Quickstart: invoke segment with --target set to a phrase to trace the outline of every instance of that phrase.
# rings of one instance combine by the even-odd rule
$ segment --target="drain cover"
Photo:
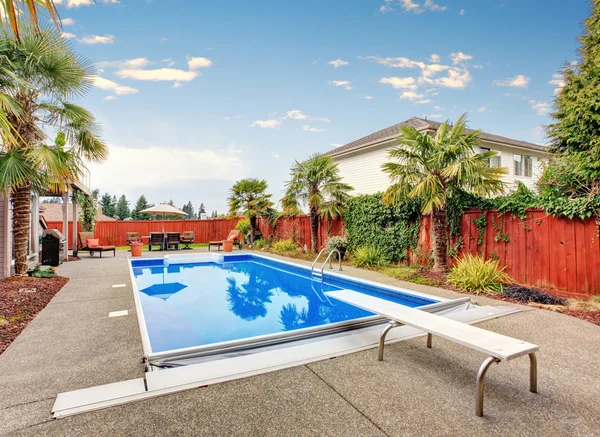
[[[19,292],[24,293],[33,293],[37,292],[37,289],[35,288],[23,288],[19,289]]]

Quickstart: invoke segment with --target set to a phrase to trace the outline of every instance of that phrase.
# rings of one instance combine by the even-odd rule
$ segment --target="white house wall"
[[[334,157],[341,175],[346,183],[354,188],[353,195],[372,194],[386,190],[390,184],[388,176],[381,169],[382,164],[389,161],[388,155],[389,149],[396,144],[392,142],[375,147],[368,148],[349,154]],[[543,170],[543,163],[548,160],[545,153],[485,142],[481,142],[481,146],[498,152],[501,160],[501,166],[507,168],[508,174],[503,177],[504,181],[511,186],[515,186],[517,181],[521,181],[530,188],[535,189],[535,185]],[[533,160],[533,177],[514,176],[513,154],[521,154],[531,156]]]

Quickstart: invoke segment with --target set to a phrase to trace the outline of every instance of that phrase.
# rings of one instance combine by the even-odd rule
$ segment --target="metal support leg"
[[[432,335],[431,333],[427,333],[427,348],[432,348]]]
[[[401,324],[393,321],[390,321],[388,325],[382,332],[379,343],[378,360],[379,361],[383,361],[383,356],[385,343],[385,339],[389,331],[393,328],[399,326],[401,326]]]
[[[476,381],[476,390],[475,394],[476,408],[476,416],[481,417],[483,416],[483,408],[484,390],[485,376],[487,371],[492,364],[501,361],[494,357],[488,357],[481,365],[477,374]]]
[[[537,361],[536,356],[534,352],[533,352],[529,354],[530,362],[530,392],[535,393],[537,393]]]

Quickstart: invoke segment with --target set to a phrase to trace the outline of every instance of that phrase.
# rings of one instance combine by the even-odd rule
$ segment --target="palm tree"
[[[230,195],[228,199],[230,215],[236,215],[240,213],[248,218],[250,222],[251,230],[250,243],[253,244],[255,235],[258,228],[257,223],[257,217],[262,216],[269,215],[272,211],[273,202],[269,199],[273,196],[266,193],[267,187],[267,181],[251,178],[237,181],[230,190]]]
[[[13,102],[19,110],[5,113],[14,135],[10,137],[3,128],[3,140],[0,150],[0,189],[8,191],[11,195],[13,204],[13,236],[16,275],[24,274],[27,267],[27,242],[29,233],[32,191],[41,193],[49,189],[59,189],[69,181],[78,180],[85,168],[85,161],[100,162],[108,157],[108,149],[98,136],[98,129],[92,114],[80,106],[70,103],[67,99],[84,94],[90,88],[93,71],[90,63],[76,54],[68,42],[55,30],[37,29],[32,26],[22,26],[21,39],[15,40],[6,29],[0,33],[0,96]],[[60,132],[54,145],[45,145],[45,128]]]
[[[301,162],[296,161],[291,170],[291,179],[286,184],[286,192],[284,197],[281,201],[284,210],[295,210],[302,206],[308,206],[310,214],[312,251],[316,253],[318,249],[318,236],[320,219],[334,219],[341,216],[347,202],[352,187],[342,182],[341,176],[339,176],[338,167],[331,157],[321,154],[315,154],[310,156],[308,160]]]
[[[16,38],[19,39],[24,22],[29,23],[37,29],[39,21],[39,11],[47,11],[51,19],[58,28],[61,28],[58,12],[53,0],[0,0],[0,16],[5,24],[7,24]]]
[[[433,246],[434,272],[447,272],[447,201],[458,188],[482,196],[486,196],[501,193],[504,187],[500,176],[506,172],[506,168],[490,168],[489,161],[497,152],[475,153],[478,148],[480,131],[467,129],[466,114],[463,114],[452,127],[448,121],[441,124],[433,137],[410,126],[401,127],[402,136],[396,139],[401,144],[389,151],[389,156],[393,161],[382,164],[383,171],[389,174],[390,180],[394,183],[387,190],[383,199],[386,204],[395,204],[407,196],[411,198],[420,197],[424,200],[422,213],[432,215],[434,241]]]

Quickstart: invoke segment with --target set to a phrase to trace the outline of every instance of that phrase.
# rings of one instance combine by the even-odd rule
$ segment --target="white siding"
[[[385,191],[390,184],[388,176],[381,169],[382,164],[388,161],[388,150],[395,144],[391,142],[384,145],[367,149],[351,154],[334,157],[335,162],[337,162],[340,173],[346,183],[354,187],[353,195],[366,194],[373,194],[381,191]],[[503,145],[494,144],[483,141],[480,146],[499,152],[501,159],[501,166],[507,168],[508,172],[503,179],[510,187],[515,186],[517,181],[521,181],[530,188],[535,189],[535,185],[543,170],[543,164],[547,159],[547,154],[540,152]],[[533,177],[514,176],[514,154],[521,154],[531,156],[533,160]]]

